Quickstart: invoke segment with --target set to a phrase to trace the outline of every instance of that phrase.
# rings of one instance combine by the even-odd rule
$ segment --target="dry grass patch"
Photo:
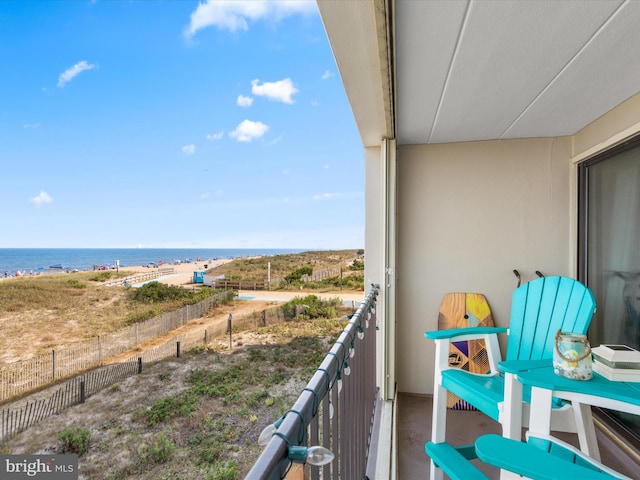
[[[114,287],[102,288],[96,279],[108,279],[102,273],[82,272],[71,274],[47,275],[7,279],[0,282],[0,365],[28,358],[45,353],[50,353],[51,349],[113,332],[136,320],[140,321],[181,307],[184,304],[171,300],[150,304],[134,300],[131,294],[132,290],[125,287]]]
[[[309,266],[314,270],[318,270],[336,265],[341,262],[353,260],[359,256],[359,250],[338,250],[334,251],[312,251],[295,254],[284,254],[266,257],[238,259],[218,267],[210,273],[217,275],[224,274],[227,279],[232,280],[255,281],[265,281],[268,279],[269,263],[271,270],[271,278],[283,278],[300,267]]]

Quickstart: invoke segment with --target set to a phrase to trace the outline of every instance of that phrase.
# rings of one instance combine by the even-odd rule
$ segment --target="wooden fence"
[[[350,260],[345,260],[337,264],[321,269],[315,270],[309,275],[301,275],[301,282],[313,282],[322,280],[327,278],[339,276],[342,277],[343,271],[353,264],[353,262],[362,257],[357,257]],[[279,277],[272,279],[271,284],[278,284],[286,279],[283,277]]]
[[[43,386],[55,381],[102,364],[104,360],[125,352],[144,342],[184,325],[190,320],[201,317],[211,309],[233,296],[233,291],[225,291],[193,305],[188,305],[174,312],[168,312],[158,317],[129,326],[119,331],[65,347],[52,350],[50,354],[42,355],[4,366],[0,370],[0,402]]]
[[[175,269],[172,267],[168,268],[152,269],[148,272],[145,272],[132,275],[114,280],[109,281],[104,283],[99,286],[103,287],[122,286],[127,282],[132,285],[133,284],[138,283],[168,275],[171,275],[175,273]]]
[[[87,373],[65,383],[49,395],[32,401],[23,402],[19,405],[6,407],[0,410],[0,442],[8,439],[38,422],[60,412],[65,409],[77,404],[82,403],[89,397],[107,387],[123,380],[128,377],[141,372],[141,363],[137,360],[114,364]]]
[[[262,281],[240,281],[236,280],[214,279],[211,286],[214,288],[219,288],[239,290],[269,290],[269,285],[266,280]]]
[[[143,364],[150,364],[171,357],[179,356],[184,352],[209,343],[215,339],[229,334],[227,321],[223,321],[202,330],[175,336],[161,345],[133,355],[124,362],[105,366],[84,374],[66,382],[50,394],[40,395],[39,399],[23,402],[17,402],[0,410],[0,442],[7,440],[38,422],[65,409],[83,402],[91,396],[109,386],[143,371]],[[284,311],[280,306],[232,319],[232,333],[278,323],[286,319]]]

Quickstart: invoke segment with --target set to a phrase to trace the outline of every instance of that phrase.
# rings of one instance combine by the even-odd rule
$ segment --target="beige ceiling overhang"
[[[378,145],[383,137],[395,137],[399,145],[572,135],[640,90],[640,0],[441,0],[318,0],[319,8],[364,145]]]

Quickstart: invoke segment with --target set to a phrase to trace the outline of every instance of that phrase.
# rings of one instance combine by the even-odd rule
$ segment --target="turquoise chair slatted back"
[[[591,291],[584,285],[576,280],[565,277],[555,276],[540,278],[524,284],[513,292],[506,360],[518,360],[552,358],[556,332],[560,329],[564,332],[586,334],[596,307],[595,299]]]

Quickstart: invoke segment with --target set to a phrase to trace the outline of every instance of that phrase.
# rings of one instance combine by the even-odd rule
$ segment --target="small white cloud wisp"
[[[267,125],[259,121],[244,120],[228,135],[240,142],[250,142],[255,139],[260,138],[265,135],[269,128]]]
[[[182,147],[182,152],[187,155],[191,155],[195,154],[196,150],[196,146],[194,144],[190,144]]]
[[[249,30],[249,22],[256,22],[262,20],[269,20],[273,22],[278,22],[288,17],[299,14],[306,15],[318,14],[316,2],[312,0],[209,0],[202,3],[191,13],[189,25],[184,28],[184,38],[191,39],[201,28],[214,27],[232,32]]]
[[[53,199],[48,193],[43,190],[36,196],[31,199],[31,203],[36,206],[40,206],[44,204],[50,203],[54,200]]]
[[[275,82],[264,82],[260,84],[258,79],[252,81],[252,93],[257,96],[262,96],[268,98],[269,100],[280,101],[284,103],[291,104],[295,103],[292,97],[299,91],[294,85],[290,78],[286,78]]]
[[[216,141],[222,139],[224,135],[224,131],[220,131],[215,133],[206,135],[206,139],[210,141]]]
[[[62,88],[68,83],[72,80],[78,75],[84,71],[89,70],[96,68],[96,65],[87,63],[89,62],[84,60],[77,63],[63,72],[59,77],[57,87]]]
[[[253,102],[253,98],[242,95],[239,95],[237,99],[237,105],[243,107],[248,107],[252,106]]]

